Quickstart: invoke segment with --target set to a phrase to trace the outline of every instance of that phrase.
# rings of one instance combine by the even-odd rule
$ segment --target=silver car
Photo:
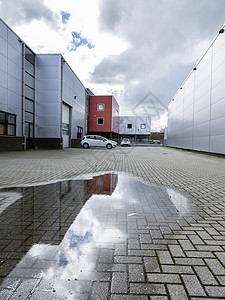
[[[126,146],[130,147],[131,146],[130,139],[128,138],[123,138],[120,145],[122,146],[120,147]]]
[[[95,135],[87,135],[86,137],[85,135],[81,141],[81,145],[86,149],[90,147],[107,147],[105,148],[109,149],[113,148],[117,146],[117,142],[110,140],[107,139],[101,136]]]

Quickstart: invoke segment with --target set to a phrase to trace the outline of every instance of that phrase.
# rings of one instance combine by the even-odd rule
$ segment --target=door
[[[62,132],[63,144],[63,148],[68,148],[70,144],[70,109],[68,105],[62,104]]]
[[[34,148],[34,132],[33,123],[26,122],[25,124],[25,128],[26,144],[26,148],[27,150],[30,149]]]
[[[106,141],[104,137],[97,136],[96,139],[96,146],[105,147],[106,145]]]

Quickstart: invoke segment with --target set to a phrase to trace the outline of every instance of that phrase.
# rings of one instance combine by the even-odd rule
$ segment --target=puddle
[[[20,288],[25,291],[22,284],[27,285],[27,280],[34,280],[35,289],[31,292],[38,297],[43,293],[55,293],[59,299],[81,299],[81,294],[88,296],[93,288],[93,282],[109,282],[114,265],[114,254],[118,255],[127,244],[128,234],[138,234],[140,228],[149,233],[148,224],[173,221],[188,212],[188,203],[186,198],[174,190],[161,187],[152,186],[127,175],[113,174],[104,174],[90,179],[65,181],[39,186],[13,188],[1,190],[0,197],[0,280],[2,284],[1,288],[10,291],[12,285],[15,290],[15,282],[21,279]]]

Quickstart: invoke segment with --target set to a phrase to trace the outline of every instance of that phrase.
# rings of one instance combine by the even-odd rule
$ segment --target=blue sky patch
[[[61,11],[62,21],[63,24],[66,24],[68,21],[71,15],[70,13],[65,11]]]
[[[76,49],[80,46],[87,45],[88,48],[91,49],[95,47],[88,39],[84,38],[81,37],[81,33],[79,33],[75,31],[74,31],[70,34],[72,34],[72,41],[70,42],[70,46],[68,48],[69,51],[76,51]]]

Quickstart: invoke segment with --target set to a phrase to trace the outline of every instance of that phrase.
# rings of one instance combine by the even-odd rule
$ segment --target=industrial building
[[[220,154],[225,154],[225,66],[225,32],[223,26],[214,39],[206,51],[197,63],[173,98],[168,107],[168,119],[167,146]]]
[[[120,116],[119,119],[119,130],[120,136],[121,138],[125,137],[130,138],[131,142],[137,143],[138,142],[145,142],[149,143],[150,142],[151,124],[151,117],[149,116]]]
[[[80,147],[80,142],[82,138],[86,133],[93,134],[98,134],[108,138],[118,140],[123,137],[130,137],[132,142],[145,141],[149,142],[150,136],[151,118],[144,116],[119,117],[119,105],[115,98],[111,95],[101,96],[93,94],[87,87],[87,90],[61,54],[37,54],[0,19],[0,150],[52,149],[62,149],[70,147]]]
[[[67,147],[73,147],[79,144],[86,127],[86,91],[84,86],[65,60],[61,54],[35,54],[0,18],[0,150],[20,150],[34,148],[61,149]]]
[[[88,130],[88,134],[100,134],[107,138],[113,139],[117,139],[119,136],[119,105],[115,98],[111,95],[101,96],[97,96],[89,95],[89,107]]]

